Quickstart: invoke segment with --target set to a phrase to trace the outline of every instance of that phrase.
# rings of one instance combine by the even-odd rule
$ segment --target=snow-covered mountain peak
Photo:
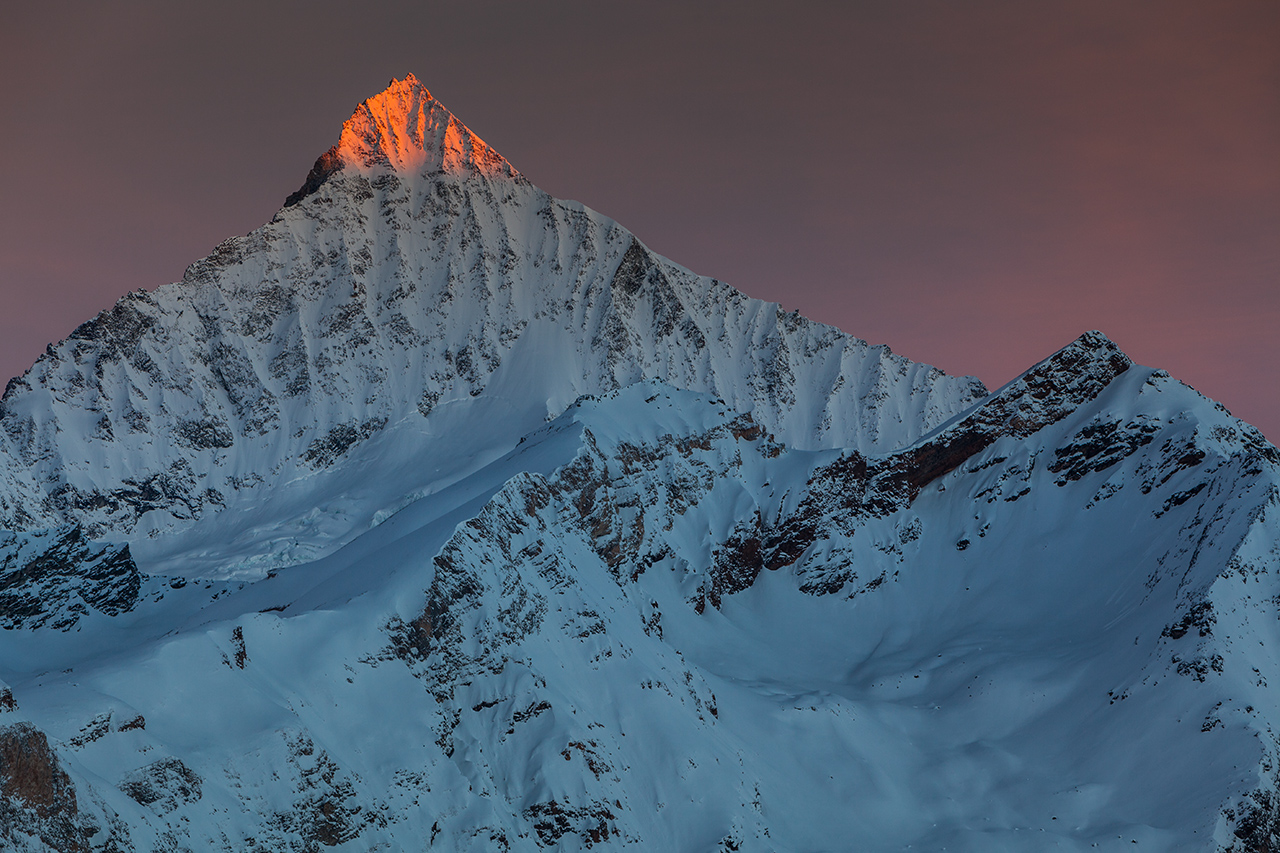
[[[713,396],[795,449],[847,448],[874,454],[901,448],[988,395],[977,379],[952,377],[699,276],[656,255],[617,223],[574,202],[558,201],[532,185],[457,120],[410,76],[361,104],[282,212],[251,234],[226,240],[172,285],[131,294],[51,348],[0,400],[0,447],[15,464],[0,466],[0,529],[28,532],[79,523],[88,539],[126,539],[143,572],[225,576],[303,562],[330,551],[416,496],[431,492],[498,455],[584,394],[607,393],[647,379]]]
[[[402,80],[392,79],[385,90],[361,103],[344,124],[338,143],[318,159],[303,186],[286,200],[286,206],[291,206],[316,190],[330,175],[347,168],[367,175],[391,171],[402,176],[448,174],[514,178],[519,174],[505,159],[458,120],[411,73]]]
[[[130,294],[53,346],[0,397],[0,851],[262,851],[323,849],[776,851],[859,850],[1280,850],[1280,700],[1268,682],[1280,680],[1280,449],[1168,374],[1135,364],[1099,331],[1084,334],[992,394],[976,379],[948,376],[666,261],[612,219],[533,187],[409,77],[362,104],[285,209],[251,234],[227,240],[172,285]]]

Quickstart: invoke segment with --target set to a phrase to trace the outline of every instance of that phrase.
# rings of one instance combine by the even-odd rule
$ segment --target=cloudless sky
[[[1280,334],[1280,3],[1270,0],[1067,2],[615,3],[277,3],[50,3],[10,5],[0,26],[0,375],[20,374],[44,348],[126,292],[167,283],[228,235],[245,233],[267,221],[337,135],[356,103],[411,71],[462,120],[540,187],[610,215],[676,262],[952,373],[977,375],[994,388],[1088,329],[1100,328],[1140,363],[1163,367],[1280,440]]]

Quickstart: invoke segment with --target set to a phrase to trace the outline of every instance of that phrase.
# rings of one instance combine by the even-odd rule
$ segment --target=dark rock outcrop
[[[137,604],[142,577],[130,554],[128,546],[89,541],[78,525],[66,525],[55,529],[25,533],[0,533],[0,627],[7,629],[49,627],[67,631],[91,609],[112,617],[131,610]]]
[[[342,169],[343,165],[336,145],[320,156],[315,162],[301,187],[287,197],[284,203],[284,207],[294,206],[316,191],[327,181],[329,177]]]

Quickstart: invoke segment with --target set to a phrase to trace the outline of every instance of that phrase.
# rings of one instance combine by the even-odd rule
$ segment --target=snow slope
[[[624,228],[577,203],[558,201],[534,187],[456,119],[411,76],[361,105],[300,190],[270,223],[190,266],[182,282],[125,298],[52,348],[6,390],[0,415],[0,447],[15,464],[0,467],[0,525],[17,530],[80,521],[93,536],[126,537],[138,559],[160,570],[223,576],[248,575],[319,556],[398,506],[405,495],[425,493],[487,461],[578,398],[650,378],[721,397],[798,446],[885,449],[907,443],[986,393],[975,378],[956,379],[693,274],[650,252]]]
[[[14,460],[5,489],[13,531],[0,545],[0,850],[556,850],[803,851],[1276,850],[1280,841],[1280,706],[1268,684],[1280,677],[1280,453],[1255,430],[1162,372],[1135,365],[1101,334],[1091,331],[993,394],[748,299],[653,256],[609,220],[538,193],[408,79],[362,106],[279,217],[220,260],[197,263],[185,282],[126,300],[48,355],[6,395],[4,419]],[[310,252],[369,250],[361,274]],[[273,287],[286,295],[271,320],[248,320]],[[194,510],[184,503],[212,483],[221,491]],[[398,278],[402,258],[439,258]],[[103,545],[94,536],[128,533],[130,545]],[[47,472],[64,471],[69,489],[50,488]],[[506,273],[498,246],[520,247]],[[148,488],[137,471],[168,472]],[[442,195],[457,213],[431,212]]]

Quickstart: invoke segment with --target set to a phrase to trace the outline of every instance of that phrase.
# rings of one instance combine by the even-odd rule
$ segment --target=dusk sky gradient
[[[130,290],[164,285],[222,240],[265,223],[331,144],[356,104],[411,71],[465,123],[541,188],[596,208],[678,263],[954,374],[977,374],[993,389],[1090,328],[1102,329],[1139,363],[1162,367],[1280,440],[1280,335],[1280,3],[1270,0],[1191,2],[904,2],[850,3],[425,3],[10,4],[0,36],[0,375],[19,375],[44,348]]]

